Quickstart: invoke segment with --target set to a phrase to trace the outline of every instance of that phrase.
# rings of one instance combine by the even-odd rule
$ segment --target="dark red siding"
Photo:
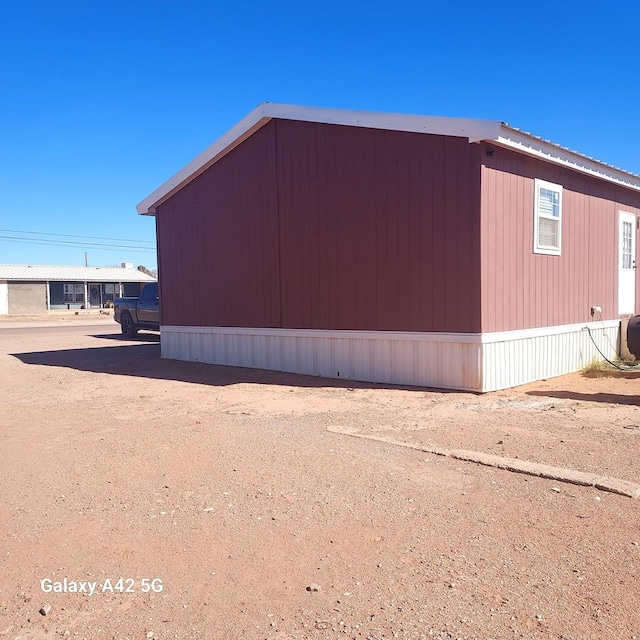
[[[181,325],[461,332],[480,332],[480,170],[478,145],[470,145],[465,139],[274,119],[158,208],[159,263],[164,324]]]
[[[473,332],[479,330],[478,221],[479,207],[473,205],[474,174],[471,148],[465,139],[278,120],[277,127],[278,178],[281,233],[283,324],[288,327],[383,330]]]
[[[163,324],[172,325],[272,327],[280,326],[280,304],[278,274],[278,233],[275,161],[275,125],[269,123],[159,207],[156,214],[157,218],[159,270]]]
[[[484,143],[480,145],[482,164],[482,332],[503,331],[586,322],[593,319],[589,311],[593,305],[601,306],[604,319],[617,319],[618,227],[618,212],[622,210],[640,215],[640,194],[586,175],[524,155]],[[562,256],[533,254],[534,181],[535,177],[563,185]]]

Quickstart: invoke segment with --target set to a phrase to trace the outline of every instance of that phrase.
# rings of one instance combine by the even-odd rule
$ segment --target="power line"
[[[108,243],[98,243],[48,239],[32,238],[24,238],[16,236],[8,236],[0,235],[0,239],[11,240],[21,240],[33,243],[42,243],[46,244],[55,242],[61,245],[86,246],[116,248],[127,248],[140,249],[150,251],[154,251],[156,250],[149,247],[145,247],[133,245],[120,245]]]
[[[78,248],[91,246],[92,250],[101,250],[105,251],[125,249],[129,252],[136,253],[149,253],[156,254],[155,248],[139,247],[127,245],[116,245],[92,243],[85,243],[59,240],[37,239],[4,236],[0,235],[0,242],[12,242],[42,246],[54,246],[70,248]]]
[[[45,232],[26,231],[20,230],[0,229],[0,232],[7,233],[15,233],[36,235],[65,237],[86,239],[107,240],[111,240],[121,242],[136,242],[156,245],[155,241],[135,240],[116,238],[103,237],[79,235],[65,234]]]

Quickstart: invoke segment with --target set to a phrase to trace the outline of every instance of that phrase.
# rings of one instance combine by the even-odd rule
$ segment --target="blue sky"
[[[0,263],[83,264],[85,250],[92,265],[111,265],[127,261],[154,267],[154,219],[136,215],[135,205],[262,101],[398,112],[498,119],[640,175],[640,48],[637,43],[640,6],[636,3],[542,2],[336,2],[261,2],[73,1],[47,2],[24,0],[0,5]],[[130,248],[107,248],[99,244],[120,244]]]

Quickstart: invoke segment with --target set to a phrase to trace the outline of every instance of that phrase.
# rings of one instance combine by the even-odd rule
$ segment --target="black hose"
[[[599,354],[600,354],[605,361],[615,368],[619,370],[627,370],[624,368],[619,366],[613,362],[608,359],[602,352],[595,341],[588,326],[586,326],[590,338]]]

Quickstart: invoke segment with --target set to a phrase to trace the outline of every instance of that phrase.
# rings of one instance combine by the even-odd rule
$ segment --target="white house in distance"
[[[115,297],[138,296],[144,283],[156,280],[153,277],[133,267],[133,263],[122,263],[120,267],[58,266],[34,265],[0,265],[0,315],[35,314],[58,309],[80,309],[103,308],[111,305]]]

